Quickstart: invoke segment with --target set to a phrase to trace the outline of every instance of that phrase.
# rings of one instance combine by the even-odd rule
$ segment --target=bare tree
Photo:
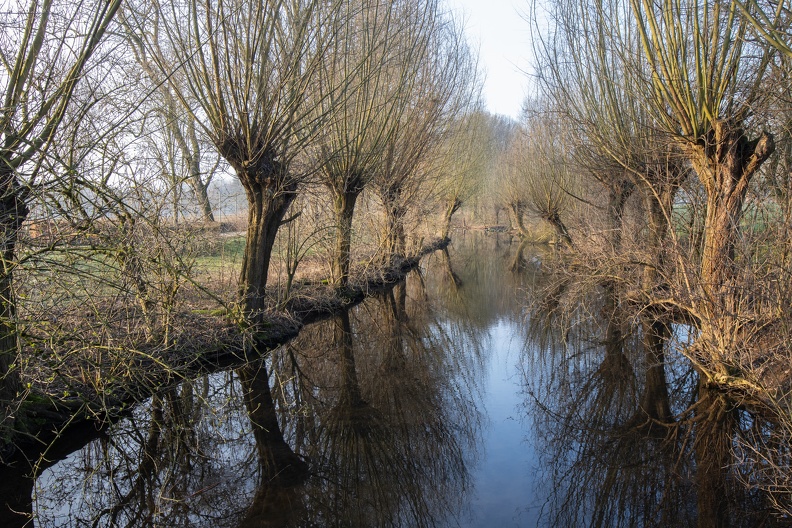
[[[456,131],[458,125],[476,104],[478,95],[476,66],[467,47],[461,30],[453,21],[438,14],[425,56],[420,61],[417,80],[409,93],[412,101],[404,113],[385,146],[383,165],[374,178],[374,189],[384,206],[386,218],[383,236],[386,261],[405,252],[404,218],[411,206],[419,204],[430,192],[431,182],[437,180],[437,172],[444,171],[453,172],[464,166],[463,160],[456,167],[453,160],[443,156],[443,145]],[[471,159],[481,146],[470,144],[471,152],[457,152],[461,160]],[[449,179],[465,180],[465,174],[449,174]],[[449,167],[442,166],[449,162]]]
[[[325,38],[332,38],[334,6],[314,0],[261,0],[250,3],[236,0],[220,3],[191,0],[185,3],[157,4],[152,10],[131,12],[127,20],[190,116],[211,140],[220,154],[234,170],[246,193],[248,204],[248,225],[245,252],[239,283],[239,294],[243,311],[251,322],[257,322],[263,309],[269,266],[276,234],[290,205],[296,196],[304,171],[293,162],[308,142],[312,140],[325,114],[316,111],[316,98],[308,95],[326,46]]]
[[[418,0],[401,3],[390,3],[377,0],[361,0],[344,4],[343,24],[332,46],[328,51],[316,84],[316,95],[322,103],[315,108],[322,114],[330,115],[320,140],[313,149],[313,157],[320,166],[319,179],[331,192],[336,220],[336,245],[333,257],[333,281],[340,286],[346,286],[349,276],[352,224],[356,202],[363,190],[383,168],[389,145],[395,146],[394,139],[403,129],[409,111],[416,101],[411,97],[427,72],[421,70],[424,59],[430,51],[438,15],[438,4],[433,0]],[[436,112],[431,103],[419,101],[425,111]],[[438,100],[437,108],[443,107]]]
[[[214,222],[214,214],[208,195],[208,190],[219,163],[216,152],[206,153],[206,146],[200,137],[194,116],[190,112],[190,108],[197,106],[191,100],[185,109],[178,95],[174,92],[168,77],[175,83],[181,78],[178,71],[163,72],[158,66],[155,59],[150,56],[142,37],[135,32],[123,9],[120,18],[126,30],[125,38],[131,47],[137,67],[141,68],[145,78],[150,82],[141,84],[150,84],[151,96],[147,98],[146,104],[159,119],[157,123],[148,127],[157,161],[161,166],[164,177],[171,182],[174,202],[174,220],[178,220],[182,184],[186,182],[192,191],[198,204],[201,217],[205,222]]]
[[[556,30],[546,42],[552,80],[545,85],[580,130],[581,152],[595,160],[609,160],[618,178],[626,178],[641,194],[649,228],[648,253],[634,252],[643,269],[642,302],[643,329],[648,361],[663,363],[662,343],[668,333],[667,321],[674,317],[692,324],[695,339],[683,350],[699,376],[698,400],[690,412],[696,416],[697,426],[694,449],[698,467],[700,524],[723,522],[724,502],[729,492],[724,470],[732,461],[730,454],[737,423],[730,395],[737,392],[740,402],[773,400],[758,381],[757,358],[766,356],[756,348],[755,340],[776,323],[768,322],[785,312],[767,312],[774,295],[757,280],[771,266],[752,242],[756,228],[745,229],[746,198],[776,143],[767,129],[766,104],[776,91],[767,82],[776,51],[751,36],[751,9],[735,1],[648,2],[615,0],[596,2],[556,2]],[[603,275],[630,282],[630,260]],[[680,218],[687,220],[686,245],[680,244]],[[783,19],[780,9],[768,34],[778,36],[775,20]],[[704,204],[699,208],[694,200],[700,188]],[[674,242],[671,253],[665,249],[667,239]],[[682,187],[684,202],[676,198]],[[701,237],[695,233],[700,222]]]
[[[155,101],[158,115],[156,120],[158,132],[149,136],[152,153],[164,180],[170,184],[172,197],[172,214],[174,223],[178,223],[181,210],[185,207],[183,196],[185,183],[194,197],[194,203],[198,209],[199,217],[203,222],[215,222],[213,207],[209,199],[208,190],[214,177],[218,172],[221,160],[217,155],[213,148],[209,147],[199,138],[194,119],[188,115],[184,115],[176,105],[177,101],[171,97],[163,97],[161,101]]]
[[[752,45],[746,38],[748,22],[734,2],[719,2],[690,5],[683,9],[665,6],[674,16],[662,15],[657,6],[635,0],[630,0],[631,14],[637,27],[643,49],[639,71],[648,71],[652,97],[647,100],[655,118],[680,144],[703,186],[707,197],[703,247],[699,268],[695,271],[701,291],[690,307],[700,322],[701,335],[696,345],[706,373],[724,373],[745,336],[737,320],[741,295],[735,282],[738,276],[735,254],[746,195],[753,176],[774,150],[773,136],[761,131],[752,140],[746,131],[746,125],[753,108],[766,94],[760,87],[773,53],[765,48]]]
[[[575,178],[576,168],[573,164],[570,141],[561,125],[551,112],[541,111],[526,113],[524,129],[514,137],[506,163],[511,167],[507,169],[511,176],[511,198],[508,203],[513,217],[522,235],[527,235],[522,216],[526,209],[541,218],[551,226],[555,232],[557,240],[564,245],[572,246],[572,238],[564,219],[570,212],[574,205],[573,197],[579,194]],[[541,105],[533,105],[540,109]]]
[[[44,154],[54,140],[68,108],[77,85],[103,38],[121,4],[120,0],[105,2],[82,1],[64,4],[45,0],[28,4],[13,2],[5,7],[5,22],[0,49],[4,70],[0,83],[3,100],[0,116],[0,221],[0,253],[3,263],[0,281],[0,398],[4,422],[12,420],[8,403],[16,398],[20,389],[17,362],[19,351],[13,276],[16,265],[16,250],[20,229],[29,212],[28,201],[31,191],[47,178],[39,172]]]
[[[493,161],[497,154],[495,137],[498,118],[487,114],[482,109],[475,109],[458,117],[452,124],[448,133],[439,149],[438,159],[432,169],[435,174],[435,192],[442,208],[441,238],[445,239],[449,237],[452,218],[476,193],[481,191],[488,176],[493,167]]]
[[[621,220],[626,202],[636,191],[643,201],[643,223],[649,227],[641,242],[644,246],[639,258],[644,261],[644,281],[648,291],[655,289],[664,271],[671,220],[676,193],[689,172],[680,148],[654,119],[653,113],[648,110],[644,95],[638,87],[646,83],[646,72],[635,63],[635,57],[641,54],[639,36],[624,13],[625,3],[604,1],[589,3],[561,0],[551,4],[553,27],[551,34],[541,39],[537,50],[543,67],[541,86],[555,107],[551,110],[563,116],[568,128],[578,166],[585,169],[608,192],[608,202],[605,208],[610,218],[611,246],[620,255]]]

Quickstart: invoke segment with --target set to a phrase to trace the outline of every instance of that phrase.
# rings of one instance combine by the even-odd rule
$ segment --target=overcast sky
[[[466,31],[472,46],[479,47],[481,64],[486,73],[486,79],[484,89],[484,99],[490,112],[510,116],[516,119],[519,115],[528,84],[528,78],[524,72],[528,70],[531,56],[530,35],[530,25],[522,18],[520,13],[528,9],[529,0],[447,0],[452,9],[464,14]]]

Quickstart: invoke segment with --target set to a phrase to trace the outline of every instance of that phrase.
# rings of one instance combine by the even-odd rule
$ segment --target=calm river
[[[604,294],[582,307],[542,306],[535,292],[548,285],[541,268],[544,256],[529,248],[517,259],[518,247],[507,235],[461,234],[448,251],[426,257],[419,271],[386,294],[375,296],[341,316],[306,327],[299,337],[259,363],[209,375],[163,392],[103,432],[48,454],[35,480],[21,467],[0,473],[0,497],[5,497],[0,526],[85,527],[93,526],[318,527],[440,526],[485,527],[560,526],[688,526],[697,524],[696,474],[684,430],[659,433],[638,411],[653,396],[674,414],[686,406],[693,386],[691,371],[671,353],[660,367],[649,362],[613,306]],[[764,508],[747,491],[731,514],[733,525],[754,525],[765,520]],[[567,314],[562,319],[529,317],[528,308]]]

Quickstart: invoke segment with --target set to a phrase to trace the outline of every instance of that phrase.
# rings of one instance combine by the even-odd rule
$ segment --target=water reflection
[[[301,381],[285,385],[280,400],[297,402],[292,424],[295,433],[299,430],[315,435],[314,441],[305,444],[316,473],[310,495],[313,511],[324,511],[321,525],[344,526],[433,526],[462,507],[468,485],[468,456],[476,435],[477,410],[471,398],[464,398],[466,379],[476,373],[464,370],[464,364],[451,361],[452,355],[429,305],[413,301],[424,298],[422,278],[413,276],[408,283],[366,303],[351,313],[341,314],[329,322],[312,327],[280,354],[280,377]]]
[[[334,318],[305,328],[297,339],[260,360],[165,390],[75,451],[69,446],[56,447],[34,468],[21,464],[0,470],[0,526],[24,526],[32,518],[37,526],[200,526],[213,527],[294,526],[537,526],[771,526],[784,523],[767,515],[765,496],[740,484],[754,468],[734,457],[735,438],[741,435],[758,445],[788,441],[774,436],[773,427],[746,409],[726,406],[679,353],[691,329],[648,312],[634,313],[617,284],[603,282],[585,290],[574,278],[545,275],[554,253],[515,243],[506,236],[468,235],[457,241],[450,251],[435,254],[405,282]],[[518,362],[522,376],[509,377]]]
[[[302,483],[308,478],[309,470],[308,464],[292,450],[282,433],[270,386],[270,381],[265,360],[259,360],[243,366],[236,371],[238,376],[255,443],[258,461],[258,480],[256,490],[251,503],[237,526],[241,527],[263,527],[288,525],[290,521],[299,517],[301,490],[295,489],[297,485]]]
[[[678,353],[686,329],[645,313],[637,314],[628,311],[617,286],[604,282],[565,314],[569,319],[560,322],[558,295],[570,295],[551,286],[536,288],[534,295],[552,294],[554,302],[537,302],[531,325],[532,352],[525,355],[525,382],[530,395],[525,407],[537,433],[535,442],[543,448],[542,473],[547,500],[542,511],[545,524],[556,526],[770,526],[784,521],[770,516],[761,496],[750,493],[736,479],[741,468],[731,458],[740,410],[723,406],[724,400],[699,380],[694,367]]]
[[[418,272],[404,284],[330,320],[310,326],[297,339],[259,361],[165,390],[115,425],[99,440],[93,441],[48,469],[43,467],[37,480],[21,479],[30,485],[10,507],[34,514],[36,526],[433,526],[453,524],[464,510],[482,422],[475,392],[481,353],[474,326],[442,316],[455,302],[438,305],[429,301],[426,278]],[[19,526],[29,517],[17,516]]]

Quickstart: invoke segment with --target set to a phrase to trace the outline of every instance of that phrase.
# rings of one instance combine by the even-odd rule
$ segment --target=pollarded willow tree
[[[627,200],[633,195],[635,188],[631,170],[645,153],[640,148],[646,130],[634,121],[635,98],[631,98],[625,70],[617,47],[612,45],[613,35],[624,36],[625,26],[607,25],[609,5],[605,2],[583,2],[559,0],[548,4],[552,22],[545,37],[536,41],[536,54],[540,62],[540,87],[549,104],[546,112],[562,116],[568,129],[568,138],[577,145],[569,150],[574,153],[578,167],[594,179],[606,193],[603,206],[597,203],[605,212],[610,247],[613,251],[620,252],[622,223]]]
[[[442,208],[441,239],[449,238],[452,218],[483,186],[498,154],[498,135],[509,129],[512,124],[504,118],[488,114],[479,108],[477,108],[464,114],[454,121],[440,146],[431,169],[435,174],[433,191]]]
[[[692,165],[707,195],[701,258],[696,270],[687,277],[698,286],[689,308],[699,322],[700,332],[696,352],[704,374],[728,376],[729,366],[739,362],[740,351],[746,349],[745,338],[753,332],[745,323],[745,313],[740,314],[745,292],[738,283],[740,272],[736,253],[746,195],[753,177],[774,150],[774,139],[769,133],[749,129],[752,114],[766,94],[762,83],[773,55],[772,49],[754,44],[747,37],[749,23],[735,1],[693,2],[664,2],[660,6],[638,0],[630,0],[630,14],[637,27],[642,50],[634,67],[636,71],[646,72],[651,89],[646,102],[656,122],[675,139]]]
[[[44,1],[11,2],[4,5],[3,35],[0,39],[0,54],[3,64],[3,73],[0,77],[0,91],[3,101],[0,111],[0,257],[3,265],[0,274],[0,400],[3,425],[13,426],[10,404],[18,395],[20,388],[18,358],[20,348],[14,287],[14,273],[17,266],[17,244],[21,228],[29,213],[29,199],[44,185],[53,185],[41,168],[69,108],[77,86],[103,39],[121,4],[121,0],[60,2]]]
[[[527,204],[528,200],[523,178],[521,172],[521,164],[528,162],[522,158],[519,147],[525,130],[520,126],[514,132],[509,144],[499,156],[495,172],[497,176],[497,187],[493,190],[496,197],[505,207],[508,213],[512,229],[516,228],[519,236],[527,238],[533,236],[526,223]]]
[[[784,310],[768,309],[768,291],[753,282],[760,272],[756,263],[766,249],[743,245],[746,197],[757,173],[774,150],[773,136],[764,131],[761,108],[772,92],[765,83],[775,52],[749,35],[750,21],[738,2],[725,0],[699,1],[610,0],[592,3],[564,1],[565,44],[579,52],[568,55],[576,75],[566,77],[576,89],[563,98],[575,108],[594,152],[604,153],[624,168],[644,195],[656,255],[644,268],[657,272],[644,275],[644,291],[648,308],[668,307],[693,325],[693,344],[683,350],[699,375],[698,400],[691,410],[696,422],[694,449],[696,455],[700,525],[717,525],[725,521],[731,448],[736,429],[735,402],[764,401],[771,395],[762,389],[756,364],[769,358],[754,342],[775,325],[770,321]],[[660,255],[665,238],[676,236],[672,212],[675,196],[690,167],[705,195],[701,248],[680,246],[671,263]],[[650,282],[665,286],[654,290]],[[554,89],[567,89],[558,82]]]
[[[257,323],[264,308],[269,266],[276,235],[305,175],[305,169],[296,167],[295,160],[314,137],[326,113],[318,109],[323,98],[309,97],[327,47],[327,39],[335,38],[337,9],[335,4],[311,0],[231,0],[222,2],[189,0],[182,2],[152,4],[128,13],[127,21],[173,91],[196,124],[203,129],[219,153],[234,170],[245,191],[248,204],[247,238],[239,283],[239,298],[247,321]]]
[[[684,259],[685,282],[695,287],[681,302],[694,318],[721,326],[721,337],[703,340],[714,347],[706,354],[721,370],[733,345],[723,340],[729,333],[725,328],[739,328],[720,315],[735,314],[737,300],[735,253],[744,202],[751,179],[773,150],[772,136],[760,131],[751,139],[745,131],[767,91],[761,87],[773,53],[748,39],[748,22],[736,2],[665,2],[658,4],[636,0],[625,2],[615,0],[591,3],[557,2],[558,38],[544,50],[559,66],[547,68],[552,74],[549,88],[576,123],[582,124],[585,139],[594,155],[611,159],[623,168],[643,193],[653,234],[652,246],[658,253],[671,225],[671,211],[676,192],[687,175],[687,164],[692,165],[707,194],[702,258]],[[654,260],[647,269],[661,269],[660,261]],[[560,49],[565,56],[551,53]],[[571,56],[576,60],[556,60]]]
[[[426,202],[444,163],[454,164],[452,160],[443,158],[443,145],[454,134],[456,125],[472,113],[478,100],[477,71],[461,30],[452,19],[438,13],[429,32],[431,39],[422,57],[413,57],[418,63],[417,77],[409,94],[411,100],[395,125],[393,131],[386,143],[382,165],[373,178],[373,189],[383,203],[386,221],[381,238],[387,262],[397,255],[404,255],[406,251],[404,219],[410,208]],[[456,173],[453,177],[463,179],[464,175]],[[473,153],[477,147],[471,145]]]
[[[404,132],[404,121],[415,104],[426,105],[425,101],[416,102],[413,96],[421,85],[423,63],[431,51],[440,20],[439,4],[433,0],[412,0],[397,3],[380,0],[354,0],[343,3],[340,28],[327,52],[314,85],[314,96],[318,102],[313,108],[321,115],[328,115],[320,138],[312,148],[312,156],[319,169],[319,181],[329,190],[333,200],[336,238],[332,269],[334,284],[342,287],[348,284],[353,217],[357,200],[369,183],[385,169],[389,145],[395,145],[395,137]],[[425,110],[435,111],[430,103]],[[444,104],[438,100],[438,109]]]
[[[608,190],[609,246],[595,266],[603,281],[629,283],[639,312],[647,363],[661,366],[651,371],[659,380],[663,377],[664,347],[671,330],[671,313],[661,301],[668,297],[669,284],[677,280],[675,266],[682,250],[673,224],[674,204],[679,190],[689,173],[684,157],[667,132],[663,132],[647,109],[641,87],[645,84],[644,70],[635,67],[635,56],[640,54],[640,39],[635,27],[624,14],[625,3],[607,1],[585,2],[559,0],[552,3],[553,33],[541,42],[539,57],[543,57],[542,87],[546,96],[553,101],[553,113],[559,114],[575,131],[571,136],[578,167],[588,167],[588,173]],[[627,200],[633,193],[639,196],[637,227],[629,244],[621,244],[623,227],[621,220]],[[643,408],[649,417],[662,421],[668,418],[665,408],[647,404]]]
[[[574,243],[564,219],[574,207],[574,197],[580,194],[576,180],[574,161],[571,155],[572,146],[564,126],[548,111],[526,113],[524,127],[515,135],[506,157],[504,170],[507,176],[505,190],[513,220],[523,236],[529,236],[523,222],[523,215],[526,210],[540,217],[552,227],[559,243],[571,247]]]

